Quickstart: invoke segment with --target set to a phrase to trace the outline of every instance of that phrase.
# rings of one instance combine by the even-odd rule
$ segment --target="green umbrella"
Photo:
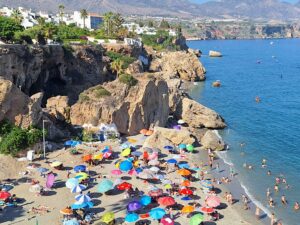
[[[195,214],[195,215],[191,217],[190,221],[190,225],[199,225],[202,221],[203,223],[204,218],[202,214]]]
[[[194,150],[194,146],[190,144],[189,143],[186,147],[186,148],[189,152],[193,152]]]
[[[109,180],[105,180],[107,179],[103,180],[102,181],[98,186],[98,192],[103,193],[104,193],[112,189],[113,187],[113,182]]]

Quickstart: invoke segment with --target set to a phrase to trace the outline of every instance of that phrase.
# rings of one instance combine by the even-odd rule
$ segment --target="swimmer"
[[[267,161],[266,159],[262,159],[262,164],[261,162],[262,168],[264,168],[268,165],[266,165]]]
[[[271,176],[271,172],[272,171],[268,170],[267,175],[270,176]]]
[[[295,202],[294,206],[294,210],[297,211],[300,209],[300,207],[298,202]]]
[[[285,195],[282,195],[281,197],[281,201],[283,205],[287,205],[287,201],[286,200]]]
[[[279,192],[279,187],[276,183],[274,186],[274,190],[275,192]]]
[[[271,194],[270,189],[269,187],[267,190],[267,198],[269,198]]]
[[[273,208],[274,206],[274,201],[270,196],[269,202],[269,206]]]

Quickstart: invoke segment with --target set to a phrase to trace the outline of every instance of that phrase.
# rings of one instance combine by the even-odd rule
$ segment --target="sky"
[[[190,0],[190,1],[198,3],[202,3],[210,1],[213,1],[211,0]],[[295,3],[299,1],[297,0],[282,0],[282,1],[291,3]]]

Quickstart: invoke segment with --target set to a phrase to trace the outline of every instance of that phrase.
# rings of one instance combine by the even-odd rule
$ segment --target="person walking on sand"
[[[271,225],[275,225],[275,222],[276,220],[274,212],[271,214]]]
[[[219,163],[216,163],[216,170],[219,174],[220,172]]]
[[[259,219],[260,221],[260,208],[257,206],[256,205],[255,215],[258,221]]]

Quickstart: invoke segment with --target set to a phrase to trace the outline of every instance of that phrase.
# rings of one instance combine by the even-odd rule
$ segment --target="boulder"
[[[195,54],[183,51],[178,51],[174,52],[164,52],[155,56],[152,61],[149,70],[155,72],[162,72],[166,75],[174,75],[178,78],[188,81],[201,81],[205,80],[205,69]]]
[[[221,138],[216,132],[217,131],[208,130],[201,139],[201,144],[205,149],[209,149],[209,148],[216,151],[220,151],[225,149],[225,144]]]
[[[68,103],[69,99],[67,96],[55,96],[57,97],[48,98],[46,107],[48,110],[49,114],[50,114],[57,118],[57,119],[62,121],[69,120],[70,114],[70,107]]]
[[[212,57],[222,57],[222,53],[217,51],[211,51],[213,50],[209,51],[209,56]]]
[[[126,73],[129,74],[133,74],[142,73],[143,71],[143,67],[142,63],[138,60],[129,65],[127,69],[126,68]]]
[[[189,131],[184,129],[182,130],[178,130],[165,128],[159,127],[154,127],[154,132],[151,136],[147,138],[143,146],[146,147],[154,147],[162,149],[164,146],[169,145],[176,145],[176,146],[182,143],[187,144],[193,144],[195,143],[195,139]]]
[[[202,53],[199,49],[195,49],[189,48],[188,49],[187,51],[190,53],[195,54],[198,58],[201,57]]]
[[[177,109],[175,113],[176,117],[179,118],[183,119],[190,127],[199,128],[221,129],[226,127],[224,120],[221,116],[211,109],[208,108],[193,100],[186,97],[184,97],[181,101],[181,103],[177,105]]]

